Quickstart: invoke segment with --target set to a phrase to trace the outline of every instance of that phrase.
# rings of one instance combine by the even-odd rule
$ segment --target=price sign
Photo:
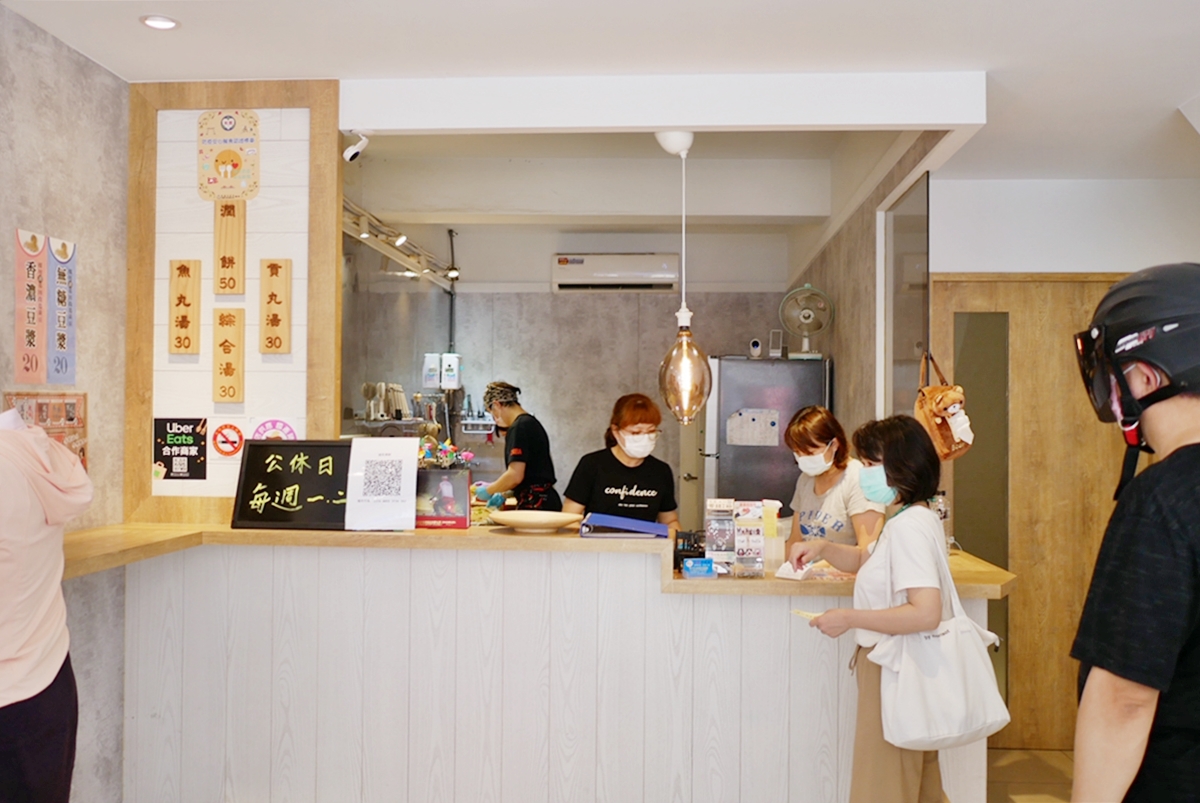
[[[199,293],[201,264],[199,260],[171,260],[169,264],[170,275],[168,284],[169,288],[168,305],[169,322],[168,335],[169,339],[168,350],[169,354],[200,354],[199,327],[200,305]]]
[[[213,401],[217,403],[240,403],[244,401],[244,311],[239,308],[214,308],[213,344]]]
[[[47,242],[43,235],[17,229],[15,284],[15,324],[14,357],[15,381],[19,384],[45,384],[47,380],[47,359],[45,318],[47,305],[46,292]]]
[[[291,289],[292,261],[288,259],[263,259],[260,268],[260,340],[259,349],[261,353],[291,353]]]

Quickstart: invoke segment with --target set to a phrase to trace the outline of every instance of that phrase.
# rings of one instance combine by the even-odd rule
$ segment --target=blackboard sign
[[[251,440],[244,447],[232,524],[233,528],[344,529],[347,481],[351,446],[351,441],[317,441]]]

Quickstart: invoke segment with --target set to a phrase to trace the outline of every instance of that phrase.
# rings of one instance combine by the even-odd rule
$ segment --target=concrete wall
[[[89,469],[97,491],[92,510],[73,525],[96,526],[120,521],[122,514],[125,268],[128,88],[121,80],[4,7],[0,6],[0,157],[0,279],[0,323],[8,333],[0,337],[0,389],[32,390],[36,386],[15,386],[11,331],[13,311],[14,228],[21,227],[78,243],[77,389],[89,394]],[[101,803],[122,800],[121,754],[123,694],[124,570],[116,570],[66,583],[73,662],[80,692],[80,725],[73,800]]]
[[[833,302],[836,316],[829,335],[822,334],[816,347],[833,355],[835,362],[834,411],[848,434],[864,422],[875,418],[876,350],[875,326],[876,306],[876,215],[880,205],[913,170],[943,137],[944,132],[925,132],[918,138],[802,273],[796,284],[809,283],[827,293]]]

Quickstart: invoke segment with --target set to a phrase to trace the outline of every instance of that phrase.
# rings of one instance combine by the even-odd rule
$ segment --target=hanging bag
[[[969,449],[974,437],[965,409],[965,395],[962,386],[948,384],[932,355],[927,351],[922,355],[918,390],[913,415],[929,433],[939,457],[943,461],[956,459]],[[931,363],[941,385],[928,385],[928,368]]]
[[[881,708],[884,739],[897,747],[914,750],[938,750],[967,744],[990,736],[1008,724],[1011,718],[999,691],[987,647],[999,643],[999,638],[967,617],[951,576],[945,554],[940,544],[936,551],[943,606],[942,621],[935,630],[903,635],[886,635],[866,657],[881,666]],[[891,596],[891,570],[889,566],[888,592]]]

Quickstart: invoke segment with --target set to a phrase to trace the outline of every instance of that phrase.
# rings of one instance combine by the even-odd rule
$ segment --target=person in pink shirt
[[[77,457],[68,448],[49,438],[42,429],[26,425],[12,409],[0,415],[0,801],[27,801],[31,803],[68,803],[73,772],[78,711],[75,681],[68,654],[69,643],[63,587],[63,524],[86,510],[92,501],[93,486]]]

